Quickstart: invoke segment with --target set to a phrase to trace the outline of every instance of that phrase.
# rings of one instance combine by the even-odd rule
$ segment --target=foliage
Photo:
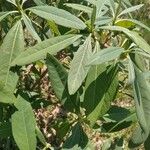
[[[0,111],[0,136],[1,149],[12,149],[29,150],[55,148],[57,144],[50,143],[46,136],[36,115],[39,110],[44,109],[48,109],[54,106],[59,107],[65,114],[65,119],[54,119],[51,126],[56,129],[56,133],[60,141],[58,147],[62,149],[94,149],[90,136],[86,130],[99,131],[103,134],[109,135],[116,132],[124,131],[114,138],[118,140],[112,140],[111,136],[103,145],[102,149],[123,149],[124,141],[129,137],[129,147],[134,148],[139,146],[144,143],[145,149],[149,149],[150,125],[149,68],[150,46],[143,37],[141,33],[141,28],[149,32],[150,28],[133,17],[143,6],[143,4],[133,5],[127,0],[101,0],[69,1],[35,0],[31,1],[27,0],[2,0],[0,4],[1,8],[0,17]],[[130,96],[134,101],[134,105],[129,108],[124,108],[112,105],[117,98],[121,98],[119,93],[126,93],[126,90],[131,92]],[[47,92],[40,89],[42,84],[49,90]],[[128,137],[126,131],[131,130],[132,136]],[[44,92],[51,95],[44,96]],[[46,130],[50,125],[46,123]],[[136,130],[131,129],[136,126]]]

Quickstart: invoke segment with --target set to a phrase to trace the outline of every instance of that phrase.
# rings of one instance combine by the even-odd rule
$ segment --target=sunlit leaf
[[[53,54],[58,54],[56,53],[63,49],[75,42],[75,41],[81,37],[81,35],[62,35],[64,36],[59,36],[43,41],[21,53],[11,64],[12,66],[17,65],[24,65],[29,64],[38,60],[46,58],[46,54],[48,53]]]
[[[87,63],[89,58],[92,53],[91,36],[91,34],[85,41],[83,45],[81,45],[75,54],[73,61],[72,60],[71,65],[68,78],[68,84],[69,92],[71,95],[75,93],[79,88],[84,80],[89,70],[90,66],[86,66]]]
[[[36,123],[33,111],[32,110],[30,103],[26,102],[24,99],[20,98],[19,98],[15,104],[16,108],[17,106],[18,111],[15,112],[12,116],[12,128],[13,136],[16,142],[19,149],[24,150],[35,150],[36,148],[36,136],[35,132],[36,128]]]
[[[64,26],[78,29],[82,29],[86,28],[86,25],[79,19],[77,17],[66,11],[55,7],[49,6],[35,6],[37,7],[33,7],[29,9],[31,11],[37,15],[48,20],[52,20],[58,24]]]

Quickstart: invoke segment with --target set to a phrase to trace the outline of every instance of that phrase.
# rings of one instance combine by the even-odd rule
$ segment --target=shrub
[[[1,149],[12,149],[33,150],[40,147],[47,148],[52,148],[55,144],[49,145],[40,129],[43,129],[35,115],[39,109],[55,105],[64,111],[66,117],[53,122],[53,125],[59,137],[64,144],[58,148],[67,149],[94,149],[93,144],[91,144],[89,136],[86,131],[90,128],[92,131],[100,130],[102,134],[118,133],[116,140],[107,139],[103,146],[103,149],[116,149],[124,146],[124,140],[129,138],[128,133],[132,132],[128,146],[134,148],[144,143],[145,149],[149,149],[150,120],[149,73],[149,66],[148,62],[150,57],[150,46],[144,39],[140,33],[142,27],[149,32],[150,28],[134,18],[135,13],[143,6],[143,4],[132,6],[128,0],[105,0],[67,1],[56,1],[36,0],[32,1],[24,0],[8,0],[6,1],[1,1],[0,24],[1,39],[0,56],[0,132]],[[134,99],[135,109],[133,105],[130,109],[112,105],[121,94],[128,95]],[[136,126],[136,129],[132,129]]]

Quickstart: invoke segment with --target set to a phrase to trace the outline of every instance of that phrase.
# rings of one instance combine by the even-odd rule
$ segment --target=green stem
[[[117,9],[114,17],[113,24],[114,25],[116,21],[118,15],[121,7],[121,0],[119,0]]]

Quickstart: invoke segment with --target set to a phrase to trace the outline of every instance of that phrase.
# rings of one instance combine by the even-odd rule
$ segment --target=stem
[[[121,7],[121,0],[119,0],[117,9],[114,17],[113,24],[114,25],[116,21],[118,15]]]

